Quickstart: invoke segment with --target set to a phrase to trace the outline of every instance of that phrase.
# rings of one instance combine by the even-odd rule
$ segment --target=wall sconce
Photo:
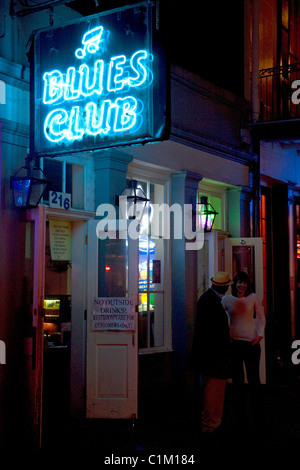
[[[120,207],[120,213],[121,217],[128,220],[133,219],[137,219],[141,222],[146,205],[149,201],[141,187],[137,185],[137,180],[132,179],[125,188],[120,195],[115,197],[115,204]]]
[[[37,207],[42,197],[49,182],[41,169],[33,166],[34,161],[34,157],[27,156],[25,160],[25,166],[21,167],[10,179],[10,185],[13,192],[14,203],[15,207],[28,208]]]
[[[201,196],[198,213],[200,216],[200,224],[202,228],[203,226],[204,232],[210,232],[212,229],[214,224],[215,218],[218,213],[214,209],[210,203],[208,203],[208,198],[205,196]]]

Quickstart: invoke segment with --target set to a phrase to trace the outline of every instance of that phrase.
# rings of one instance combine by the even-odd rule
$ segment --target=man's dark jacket
[[[208,289],[199,299],[197,305],[197,313],[193,343],[192,350],[192,364],[197,373],[201,373],[210,377],[225,379],[230,377],[230,338],[228,317],[221,303],[221,298],[212,289]]]

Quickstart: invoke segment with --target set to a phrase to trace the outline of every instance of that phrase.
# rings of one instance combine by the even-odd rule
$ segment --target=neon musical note
[[[99,26],[85,33],[82,39],[83,48],[78,48],[75,52],[76,57],[80,59],[84,58],[86,56],[87,52],[92,54],[97,52],[99,50],[99,46],[101,37],[103,31],[103,27]]]

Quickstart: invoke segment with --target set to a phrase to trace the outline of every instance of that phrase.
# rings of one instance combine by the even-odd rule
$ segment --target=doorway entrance
[[[85,366],[86,358],[85,354],[86,346],[86,290],[87,254],[86,221],[90,218],[88,214],[82,213],[77,214],[65,211],[53,211],[47,208],[45,217],[43,294],[42,303],[42,324],[41,328],[43,337],[42,360],[43,365],[41,402],[42,428],[42,446],[48,448],[55,443],[61,432],[70,417],[84,417],[85,403]]]
[[[263,304],[264,296],[263,271],[263,262],[262,239],[258,237],[254,238],[244,238],[227,238],[225,242],[225,267],[232,279],[240,271],[245,271],[249,276],[254,290]],[[263,338],[261,342],[260,378],[262,384],[266,384],[266,371],[265,348],[265,339]]]
[[[216,271],[227,271],[232,279],[236,275],[238,271],[246,271],[251,279],[254,289],[262,302],[264,298],[263,269],[262,238],[230,238],[225,232],[214,231],[205,234],[205,239],[203,248],[198,253],[198,298],[205,292],[210,285],[210,279]],[[265,340],[263,339],[261,343],[261,352],[260,375],[262,384],[266,382]]]
[[[54,428],[56,423],[69,417],[70,387],[71,332],[72,290],[72,222],[61,220],[50,219],[46,221],[45,258],[45,279],[43,308],[44,312],[43,332],[44,338],[43,367],[43,426],[47,439],[48,428]]]

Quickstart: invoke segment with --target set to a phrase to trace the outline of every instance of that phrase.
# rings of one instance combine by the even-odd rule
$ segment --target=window
[[[208,199],[208,204],[209,202],[217,213],[214,223],[213,229],[226,232],[227,228],[227,191],[229,188],[227,185],[217,184],[214,181],[205,179],[205,182],[203,179],[199,184],[199,188],[197,196],[197,203],[200,203],[201,196],[206,196]]]
[[[43,170],[47,178],[50,183],[46,189],[44,194],[43,201],[49,201],[49,191],[53,191],[62,192],[63,190],[63,162],[57,160],[45,158],[43,161]]]
[[[82,165],[72,164],[61,160],[50,158],[44,158],[42,161],[42,168],[47,178],[50,182],[43,197],[43,203],[49,203],[49,191],[54,191],[71,194],[71,207],[74,209],[85,209],[84,198],[84,166]]]
[[[168,240],[162,238],[162,226],[153,217],[153,204],[161,204],[165,202],[164,193],[165,189],[163,184],[152,183],[149,181],[138,181],[138,185],[142,188],[147,197],[150,201],[147,205],[142,219],[140,228],[138,265],[139,275],[139,292],[138,319],[139,349],[143,351],[163,348],[167,347],[168,339],[168,313],[166,290],[168,282],[166,278],[166,257],[168,246]]]

